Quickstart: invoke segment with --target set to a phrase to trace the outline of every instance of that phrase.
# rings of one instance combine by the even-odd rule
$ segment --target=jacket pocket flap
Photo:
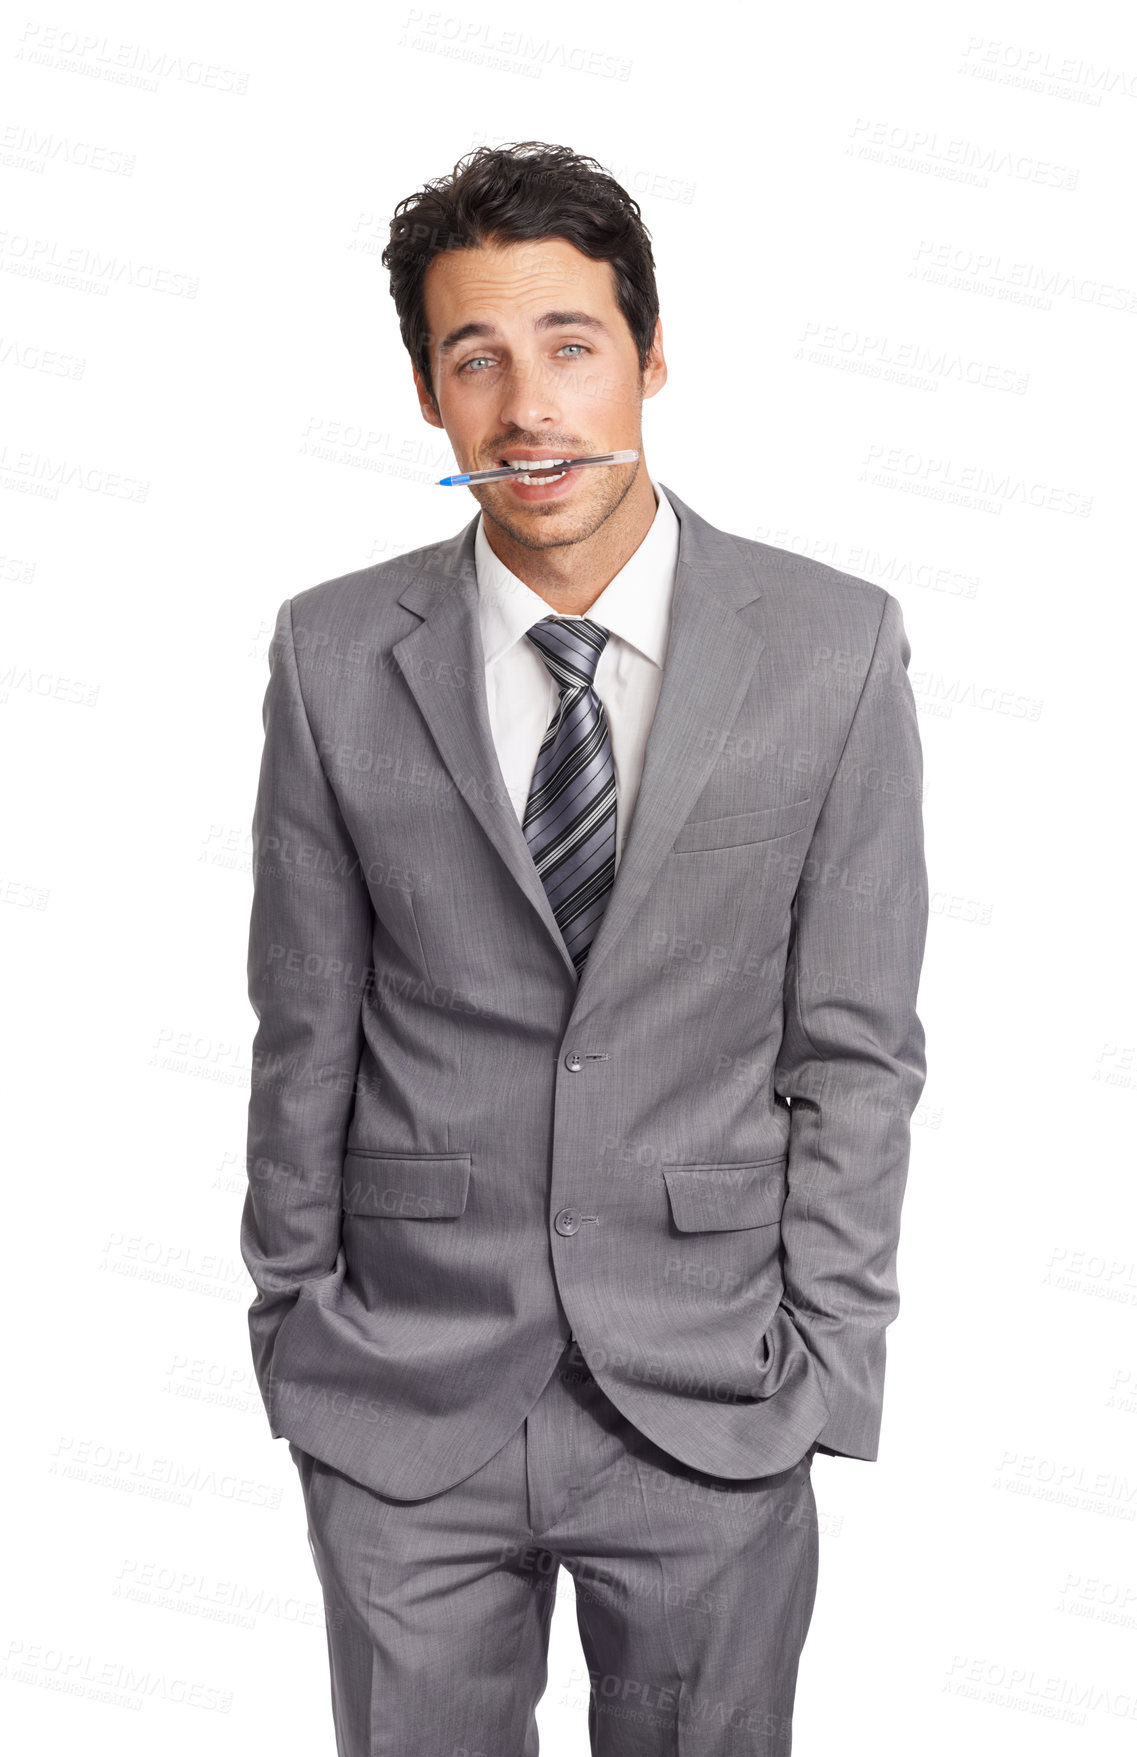
[[[348,1151],[345,1156],[342,1183],[342,1208],[351,1216],[419,1220],[459,1216],[465,1211],[471,1163],[470,1153],[421,1156]]]
[[[665,1165],[663,1169],[674,1223],[680,1231],[736,1230],[775,1224],[780,1218],[785,1198],[787,1155],[780,1158],[745,1164]]]
[[[748,812],[704,819],[689,819],[680,830],[672,845],[672,851],[678,853],[715,850],[720,848],[755,844],[793,833],[810,822],[816,809],[813,797],[759,808]]]

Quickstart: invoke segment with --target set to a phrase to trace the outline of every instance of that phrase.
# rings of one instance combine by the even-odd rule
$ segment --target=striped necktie
[[[587,618],[569,619],[549,614],[527,630],[527,638],[537,647],[561,694],[538,754],[521,825],[579,978],[608,901],[615,873],[616,821],[616,786],[609,730],[604,707],[592,683],[609,631]]]

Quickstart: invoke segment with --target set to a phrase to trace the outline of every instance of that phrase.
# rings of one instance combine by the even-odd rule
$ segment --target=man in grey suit
[[[641,406],[666,380],[651,248],[635,202],[589,158],[528,141],[478,152],[397,209],[385,261],[424,419],[447,434],[462,471],[544,466],[472,488],[481,513],[454,537],[301,592],[282,604],[272,645],[258,798],[248,983],[257,1018],[241,1249],[257,1291],[248,1319],[271,1434],[290,1441],[325,1603],[334,1720],[340,1757],[532,1757],[558,1571],[574,1576],[594,1754],[789,1753],[796,1676],[817,1586],[813,1453],[876,1459],[912,1112],[925,1082],[924,1035],[915,1008],[927,921],[919,738],[900,604],[880,587],[713,527],[646,469]],[[631,449],[640,461],[555,471],[555,462]],[[745,432],[702,443],[732,467]]]

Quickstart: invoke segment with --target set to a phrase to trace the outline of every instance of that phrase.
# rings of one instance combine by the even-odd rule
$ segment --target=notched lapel
[[[576,972],[505,785],[490,727],[478,609],[478,593],[474,552],[477,518],[447,543],[437,546],[438,565],[426,568],[400,595],[399,602],[425,619],[393,646],[393,654],[430,730],[454,786],[481,823],[489,839],[549,932],[575,984]]]
[[[738,714],[766,641],[737,611],[762,595],[743,545],[690,510],[673,491],[661,483],[681,523],[680,542],[669,634],[659,697],[647,741],[639,789],[609,902],[581,974],[578,998],[591,993],[602,964],[644,900],[657,873],[721,753],[723,742]]]

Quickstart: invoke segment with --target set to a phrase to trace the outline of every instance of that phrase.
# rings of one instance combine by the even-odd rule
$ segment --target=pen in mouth
[[[602,465],[633,462],[639,458],[639,450],[622,450],[606,454],[571,457],[560,461],[546,460],[534,460],[520,468],[509,466],[451,476],[441,479],[438,485],[455,486],[482,483],[522,476],[557,475],[569,470],[591,465]]]

